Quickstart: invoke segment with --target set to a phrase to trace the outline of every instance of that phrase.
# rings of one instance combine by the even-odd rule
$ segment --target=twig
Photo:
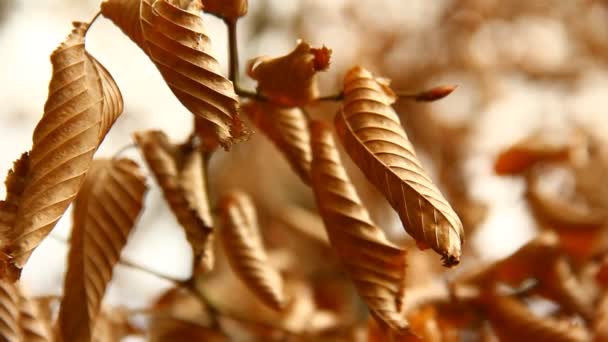
[[[395,93],[396,97],[401,100],[412,100],[416,102],[430,102],[434,101],[439,100],[447,96],[454,91],[458,87],[455,85],[442,85],[430,89],[417,92],[413,92],[397,91]],[[341,93],[318,97],[315,101],[319,102],[326,101],[331,102],[342,101],[344,98],[344,92],[339,92]]]
[[[120,259],[117,263],[121,265],[133,269],[144,272],[157,277],[179,285],[185,282],[185,280],[175,278],[171,276],[157,272],[157,271],[149,269],[141,265],[139,265],[131,261],[123,259]],[[69,246],[70,244],[69,240],[51,233],[49,237],[58,242]]]
[[[140,265],[128,260],[120,259],[118,263],[123,266],[149,274],[176,284],[176,285],[180,285],[186,281],[186,280],[175,278],[172,276],[166,274],[160,273],[154,270],[149,269],[144,266]]]
[[[238,49],[237,30],[237,19],[225,19],[224,21],[227,27],[228,32],[229,56],[229,78],[233,83],[236,89],[238,89],[239,65]]]

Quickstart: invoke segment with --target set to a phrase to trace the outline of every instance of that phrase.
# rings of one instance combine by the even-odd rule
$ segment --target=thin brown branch
[[[157,277],[179,285],[187,281],[188,280],[179,279],[169,275],[158,272],[156,270],[152,270],[147,268],[146,267],[125,259],[121,258],[118,262],[120,265],[143,272]],[[70,243],[68,239],[52,234],[50,234],[49,237],[58,242],[69,246]]]

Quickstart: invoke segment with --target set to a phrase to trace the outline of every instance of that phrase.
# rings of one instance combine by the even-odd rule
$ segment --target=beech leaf
[[[84,48],[84,34],[88,25],[74,22],[75,28],[67,38],[51,55],[53,74],[49,87],[49,94],[44,110],[44,114],[33,132],[33,146],[29,154],[23,155],[7,178],[7,198],[0,206],[0,231],[3,235],[3,250],[11,258],[8,278],[16,279],[32,252],[49,233],[75,197],[91,162],[94,153],[112,124],[122,112],[122,97],[110,74]]]
[[[279,272],[271,266],[269,259],[264,247],[258,224],[256,210],[249,196],[239,191],[233,191],[223,197],[220,204],[222,220],[222,227],[220,234],[226,255],[235,273],[245,284],[264,304],[273,309],[279,311],[285,307],[286,303],[285,293],[283,280]]]
[[[330,61],[331,50],[325,47],[315,49],[305,42],[299,41],[295,49],[290,53],[284,56],[273,58],[266,56],[257,57],[249,61],[248,74],[251,78],[258,81],[258,92],[280,106],[302,106],[309,103],[319,96],[315,78],[316,72],[328,69]]]
[[[184,229],[188,241],[194,253],[196,262],[200,264],[203,272],[211,269],[213,265],[213,257],[211,245],[212,237],[212,219],[208,204],[205,182],[204,163],[201,151],[187,144],[181,145],[170,144],[168,137],[161,131],[148,131],[135,133],[134,138],[139,147],[148,166],[162,189],[165,198],[178,221]]]
[[[335,121],[336,131],[349,156],[365,175],[369,181],[375,185],[398,213],[405,229],[419,244],[430,247],[441,255],[445,266],[452,266],[459,263],[464,235],[463,226],[458,216],[421,166],[414,149],[402,127],[399,118],[391,106],[394,96],[386,81],[373,78],[372,74],[363,68],[355,67],[347,73],[344,83],[344,107],[336,114]]]
[[[268,102],[252,102],[245,103],[242,109],[262,132],[268,137],[287,159],[291,167],[302,180],[304,182],[308,184],[310,181],[310,163],[312,158],[310,147],[310,134],[308,128],[308,120],[300,108],[294,107],[290,108],[282,107],[276,105]]]
[[[219,63],[211,54],[211,43],[202,19],[202,0],[108,0],[101,4],[101,13],[112,21],[148,55],[160,72],[169,87],[181,103],[196,116],[204,120],[201,123],[207,134],[203,135],[208,141],[203,145],[212,146],[219,144],[226,148],[232,144],[247,138],[250,133],[245,127],[238,115],[239,100],[232,83],[221,74]]]
[[[393,329],[402,331],[408,329],[408,323],[401,312],[406,268],[405,251],[395,246],[387,240],[382,230],[375,226],[342,165],[330,129],[323,123],[313,121],[310,126],[313,157],[311,168],[312,185],[319,211],[324,222],[331,245],[336,251],[360,294],[372,312]]]
[[[129,235],[134,226],[143,206],[143,199],[146,189],[145,178],[136,163],[128,159],[102,159],[94,161],[75,202],[73,226],[63,298],[58,317],[58,331],[63,341],[90,341],[106,288],[112,277],[113,269],[120,257],[120,253],[126,244]]]

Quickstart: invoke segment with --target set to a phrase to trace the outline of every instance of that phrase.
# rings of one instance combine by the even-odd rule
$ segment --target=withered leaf
[[[16,284],[14,284],[2,279],[0,282],[0,336],[3,341],[15,342],[23,340],[22,333],[19,326],[20,310],[20,295]]]
[[[248,0],[204,0],[204,12],[210,13],[227,20],[235,20],[247,14],[248,8]]]
[[[273,102],[282,106],[302,106],[314,100],[318,95],[318,91],[315,78],[316,72],[328,69],[330,61],[331,50],[325,47],[317,49],[311,47],[306,42],[300,41],[294,50],[285,56],[274,58],[266,56],[258,57],[249,61],[248,74],[251,78],[258,81],[257,91]]]
[[[197,263],[206,271],[211,269],[213,265],[213,257],[211,245],[212,237],[212,219],[208,204],[205,182],[204,165],[201,151],[187,144],[181,146],[170,143],[166,134],[161,131],[148,131],[135,133],[134,137],[148,165],[161,188],[164,196],[178,221],[184,229],[187,239],[191,246]]]
[[[222,227],[220,234],[226,255],[232,268],[238,276],[247,286],[264,304],[278,311],[283,309],[286,304],[284,285],[283,280],[279,272],[270,265],[263,243],[262,238],[259,230],[256,211],[254,206],[248,195],[239,191],[233,191],[223,197],[220,204],[222,215]]]
[[[493,296],[487,300],[487,303],[485,306],[488,316],[497,335],[501,341],[544,341],[559,342],[590,341],[590,336],[586,329],[582,326],[570,322],[562,321],[549,317],[539,317],[534,315],[525,305],[514,298],[502,296]]]
[[[100,310],[101,302],[108,284],[112,277],[113,269],[117,262],[143,206],[143,199],[146,189],[145,178],[136,163],[128,159],[101,159],[94,161],[75,202],[73,226],[63,298],[58,317],[58,332],[63,341],[90,341],[94,326]]]
[[[451,266],[459,263],[464,235],[463,227],[460,219],[423,169],[397,115],[391,105],[394,100],[393,94],[386,84],[375,79],[369,71],[356,66],[347,73],[344,84],[344,105],[335,118],[336,131],[349,156],[367,177],[384,195],[399,215],[406,231],[420,243],[429,246],[442,256],[444,265]]]
[[[52,340],[50,325],[50,321],[43,317],[32,299],[28,297],[18,283],[12,283],[4,279],[0,281],[0,340],[5,341],[16,342],[20,341],[45,342]]]
[[[206,145],[220,144],[227,149],[232,144],[246,138],[249,134],[238,114],[238,97],[231,82],[221,75],[219,63],[211,54],[211,43],[203,23],[201,11],[203,7],[201,0],[108,0],[101,4],[102,14],[111,20],[149,56],[159,70],[165,81],[180,102],[197,117],[204,119],[202,123],[208,134],[204,138],[211,140]]]
[[[110,127],[122,111],[122,97],[112,78],[102,65],[85,51],[84,34],[88,24],[75,23],[75,28],[67,38],[51,55],[53,74],[49,87],[49,94],[44,110],[44,114],[33,132],[33,146],[28,158],[25,154],[15,166],[15,172],[9,175],[7,182],[7,199],[0,205],[1,225],[0,232],[5,232],[3,250],[11,259],[10,279],[19,278],[20,271],[33,251],[52,229],[74,198],[88,169],[95,151]]]
[[[567,160],[569,157],[570,147],[565,145],[548,144],[540,135],[533,135],[501,152],[498,156],[494,164],[495,173],[499,175],[512,175],[521,174],[525,172],[535,165],[541,162],[560,161]]]
[[[53,337],[51,325],[51,316],[47,317],[40,306],[41,303],[36,302],[24,294],[22,289],[20,299],[20,311],[19,322],[23,335],[25,341],[40,342],[49,342],[53,340]]]
[[[247,103],[242,106],[243,111],[249,116],[254,123],[275,145],[283,154],[287,159],[291,167],[302,180],[304,182],[308,184],[310,179],[310,163],[312,158],[310,147],[310,134],[308,130],[308,121],[302,110],[296,107],[289,108],[285,107],[281,107],[268,102],[253,101]]]
[[[402,331],[408,329],[408,323],[401,312],[406,266],[405,251],[395,246],[387,240],[382,230],[375,226],[342,165],[330,130],[324,123],[313,121],[310,126],[313,157],[311,168],[311,178],[317,204],[325,225],[331,244],[336,251],[362,297],[372,312],[394,329]]]

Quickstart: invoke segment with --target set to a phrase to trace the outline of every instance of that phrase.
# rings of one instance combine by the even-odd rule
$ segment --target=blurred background
[[[325,45],[333,50],[331,68],[318,78],[322,95],[338,93],[346,70],[360,64],[380,76],[392,79],[392,89],[414,91],[441,84],[458,84],[456,92],[432,105],[400,101],[395,105],[422,162],[464,220],[466,233],[466,257],[495,260],[512,252],[532,237],[537,228],[524,197],[525,185],[521,177],[497,177],[492,164],[501,151],[519,141],[539,134],[551,144],[566,144],[582,130],[605,146],[608,134],[608,1],[578,0],[505,1],[493,0],[291,0],[250,0],[248,15],[238,23],[241,72],[249,59],[261,55],[278,56],[289,52],[300,38],[315,46]],[[89,21],[98,10],[99,0],[0,0],[0,101],[2,108],[0,166],[7,171],[14,159],[31,146],[31,132],[41,116],[51,72],[48,56],[71,30],[70,21]],[[112,73],[125,98],[125,109],[96,156],[110,156],[131,143],[131,132],[160,127],[178,142],[191,132],[192,117],[170,92],[152,63],[119,29],[102,17],[93,26],[87,38],[88,50]],[[276,149],[259,133],[248,142],[234,147],[230,153],[217,153],[211,163],[211,189],[215,197],[230,188],[239,187],[251,193],[257,203],[268,246],[279,256],[292,245],[285,243],[285,229],[276,218],[285,214],[276,208],[292,207],[313,209],[312,192],[298,181]],[[151,177],[145,210],[122,256],[128,260],[179,279],[189,276],[191,251],[182,232]],[[34,254],[23,274],[24,283],[34,295],[57,295],[61,294],[71,216],[67,214]],[[118,266],[105,303],[141,309],[172,284],[140,271]],[[397,239],[406,239],[397,216],[345,157],[345,161],[376,222]],[[211,16],[204,16],[217,58],[226,70],[226,29],[221,21]],[[330,120],[338,107],[332,103],[309,107],[313,116]],[[429,252],[419,252],[421,263],[438,268],[439,261]],[[122,153],[141,161],[135,148]],[[242,76],[244,88],[253,89],[255,84]]]

